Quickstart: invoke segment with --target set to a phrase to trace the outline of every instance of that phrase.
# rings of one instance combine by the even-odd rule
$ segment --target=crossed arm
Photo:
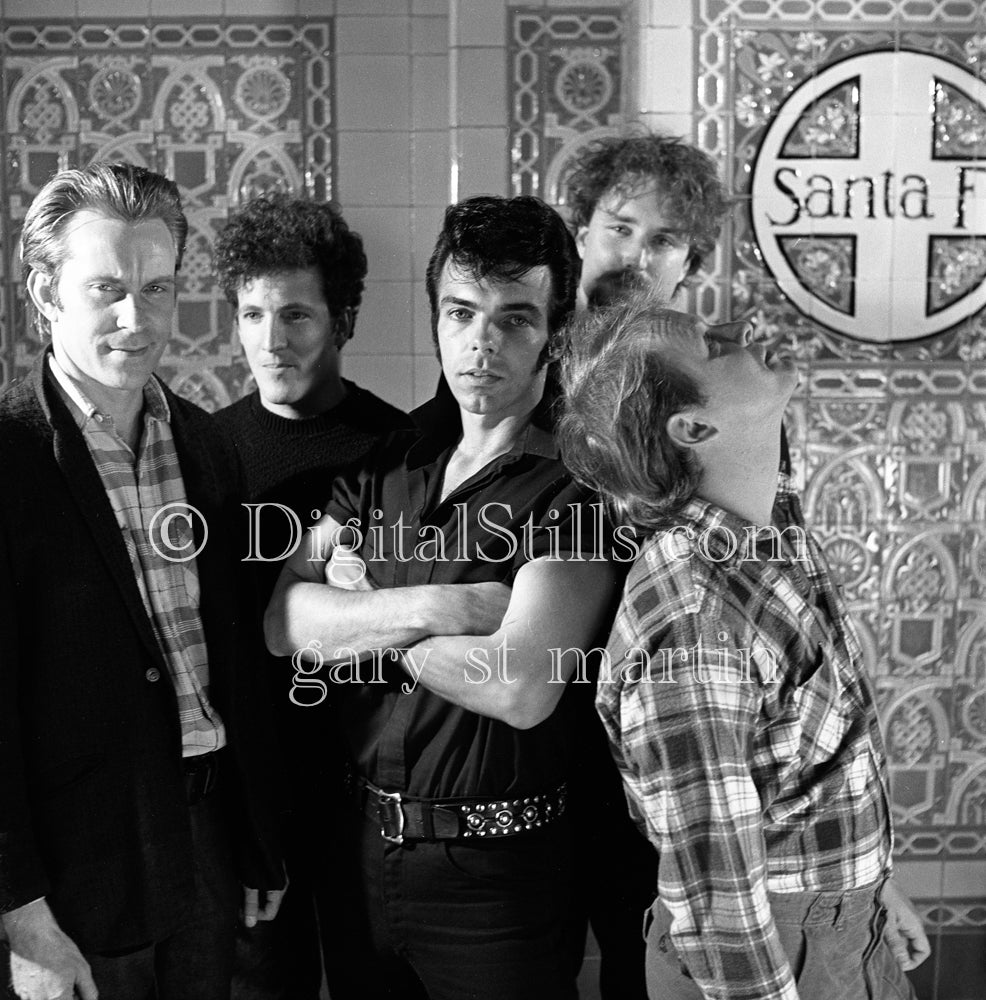
[[[264,620],[268,646],[276,655],[290,655],[316,640],[329,652],[343,648],[366,652],[383,648],[404,649],[403,664],[414,682],[467,709],[527,729],[552,713],[579,659],[573,651],[590,645],[603,625],[613,600],[616,577],[609,563],[540,558],[521,567],[511,589],[496,583],[434,585],[381,589],[375,588],[364,566],[350,549],[338,543],[345,529],[328,514],[313,528],[324,544],[314,552],[300,547],[283,569]]]

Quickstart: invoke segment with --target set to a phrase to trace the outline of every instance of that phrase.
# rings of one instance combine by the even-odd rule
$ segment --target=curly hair
[[[53,278],[54,302],[58,305],[57,286],[66,251],[64,235],[68,224],[77,212],[91,210],[130,223],[138,223],[158,219],[165,224],[174,241],[176,252],[176,274],[180,267],[186,244],[188,223],[183,211],[179,189],[174,182],[160,174],[130,163],[95,161],[83,168],[66,169],[54,175],[41,189],[32,202],[25,217],[20,239],[21,266],[24,281],[33,270]],[[50,322],[29,302],[33,323],[44,340],[50,335]]]
[[[626,296],[614,304],[578,313],[567,327],[568,349],[561,366],[561,384],[565,399],[556,432],[565,464],[577,479],[600,492],[618,519],[646,533],[659,529],[693,497],[699,485],[701,469],[690,451],[675,444],[668,435],[667,422],[674,414],[708,402],[694,378],[673,365],[662,350],[670,342],[661,338],[662,319],[666,311],[644,292]]]
[[[450,206],[445,210],[444,224],[427,267],[426,284],[431,310],[433,341],[437,350],[438,286],[443,267],[450,258],[457,268],[477,281],[490,278],[503,282],[515,280],[534,267],[546,265],[551,276],[551,295],[548,318],[549,354],[556,353],[562,328],[575,303],[580,264],[575,242],[558,213],[540,199],[530,196],[507,198],[496,196],[476,196]]]
[[[658,133],[644,133],[604,137],[590,142],[577,152],[568,166],[563,179],[564,201],[570,210],[570,223],[576,229],[588,225],[600,199],[611,191],[628,198],[655,180],[658,184],[662,209],[675,223],[690,234],[689,275],[694,274],[714,248],[724,220],[730,206],[714,160],[682,138]]]
[[[214,250],[214,265],[220,286],[230,304],[236,307],[239,287],[258,277],[295,270],[316,268],[320,274],[324,297],[331,315],[336,318],[346,310],[358,311],[368,266],[360,235],[350,229],[337,206],[330,203],[317,203],[280,194],[267,194],[254,199],[230,219],[217,238]]]

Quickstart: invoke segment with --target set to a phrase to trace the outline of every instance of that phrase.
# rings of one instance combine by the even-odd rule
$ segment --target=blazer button
[[[145,673],[145,679],[149,682],[153,683],[158,681],[162,675],[158,668],[150,667]]]

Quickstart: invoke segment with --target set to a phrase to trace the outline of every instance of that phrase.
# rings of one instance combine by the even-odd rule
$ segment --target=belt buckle
[[[378,814],[381,825],[381,837],[388,842],[400,845],[404,842],[403,835],[405,820],[401,804],[402,800],[399,792],[388,793],[381,790],[376,792],[377,798]],[[396,828],[396,833],[388,833],[388,828]]]

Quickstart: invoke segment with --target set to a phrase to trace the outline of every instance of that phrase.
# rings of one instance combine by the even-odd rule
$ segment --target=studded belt
[[[425,799],[380,789],[365,779],[358,779],[363,811],[368,818],[379,822],[383,840],[398,844],[408,840],[488,839],[517,835],[539,829],[561,818],[566,808],[567,788],[564,783],[550,791],[512,799],[483,799],[459,798]]]

